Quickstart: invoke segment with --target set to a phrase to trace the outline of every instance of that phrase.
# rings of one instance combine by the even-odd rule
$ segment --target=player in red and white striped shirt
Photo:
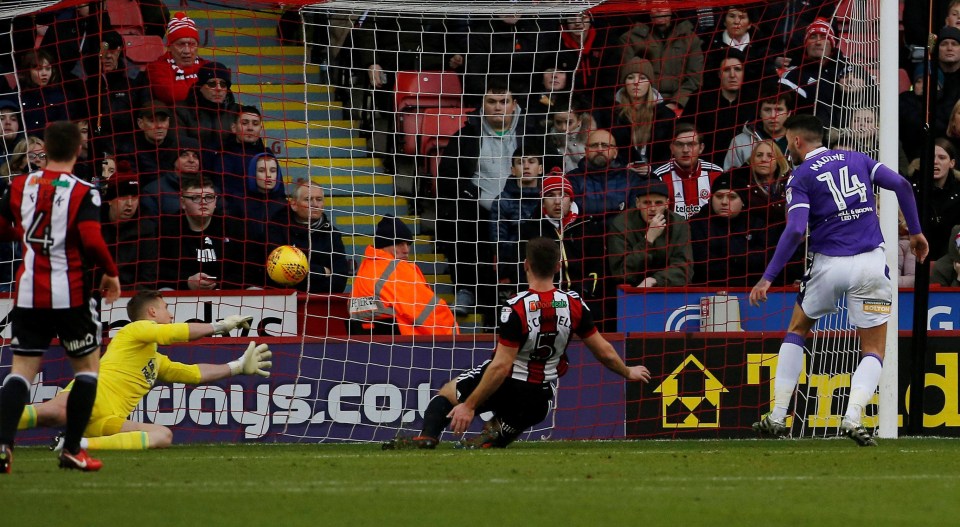
[[[10,314],[13,358],[10,374],[5,378],[0,398],[0,474],[9,473],[17,423],[27,400],[31,381],[40,369],[43,356],[53,338],[58,336],[75,372],[74,387],[68,400],[64,450],[60,455],[60,467],[87,471],[97,471],[103,465],[80,448],[80,440],[89,418],[96,394],[101,328],[96,306],[85,278],[91,260],[105,271],[101,284],[105,300],[112,303],[120,294],[117,268],[108,251],[100,231],[99,194],[94,187],[76,178],[72,173],[81,145],[80,130],[74,123],[59,121],[48,125],[44,133],[48,163],[45,169],[15,178],[0,200],[0,238],[19,238],[23,245],[23,262],[18,270],[15,305]]]
[[[497,344],[493,358],[466,372],[444,385],[427,406],[422,433],[415,437],[399,437],[383,445],[383,449],[422,448],[431,449],[436,447],[443,429],[449,424],[454,433],[461,434],[468,429],[476,413],[494,412],[494,418],[476,440],[460,443],[467,447],[504,448],[526,429],[545,419],[554,395],[554,381],[565,373],[567,362],[565,351],[573,334],[578,335],[598,360],[609,369],[629,380],[650,381],[650,372],[642,365],[627,367],[612,346],[595,328],[590,311],[576,293],[559,290],[554,287],[553,278],[559,270],[559,248],[556,242],[541,236],[528,242],[524,268],[530,288],[508,300],[501,310]]]

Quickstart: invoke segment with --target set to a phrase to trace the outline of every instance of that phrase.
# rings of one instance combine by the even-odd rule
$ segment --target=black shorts
[[[43,309],[15,307],[10,311],[11,331],[11,347],[13,354],[24,356],[42,356],[48,349],[53,338],[58,337],[68,357],[77,358],[85,356],[100,347],[102,338],[102,328],[96,308],[96,300],[90,300],[90,306],[61,309]]]
[[[549,383],[531,383],[511,378],[507,378],[495,392],[476,410],[476,415],[491,411],[505,423],[519,430],[524,430],[538,424],[546,418],[555,392],[553,385]],[[475,390],[491,360],[487,360],[482,364],[459,375],[456,380],[457,399],[462,403]]]

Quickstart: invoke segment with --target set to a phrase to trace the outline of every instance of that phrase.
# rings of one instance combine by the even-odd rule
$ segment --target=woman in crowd
[[[670,158],[669,143],[673,136],[673,126],[676,115],[665,103],[663,98],[650,82],[655,78],[652,64],[644,59],[634,57],[620,68],[620,81],[622,86],[615,94],[615,103],[610,128],[620,150],[619,156],[622,162],[632,167],[639,174],[645,176],[649,173],[651,164],[658,165],[667,162]]]

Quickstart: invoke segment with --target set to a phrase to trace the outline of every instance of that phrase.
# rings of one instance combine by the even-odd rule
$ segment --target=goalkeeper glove
[[[213,323],[214,334],[228,336],[230,332],[238,327],[250,330],[250,324],[253,320],[253,316],[229,315],[225,319]]]
[[[269,359],[272,357],[272,353],[269,349],[267,344],[263,344],[257,345],[255,341],[251,341],[243,355],[238,359],[227,364],[232,375],[237,375],[241,374],[250,375],[255,374],[264,377],[269,377],[270,374],[268,370],[272,367],[272,363]]]

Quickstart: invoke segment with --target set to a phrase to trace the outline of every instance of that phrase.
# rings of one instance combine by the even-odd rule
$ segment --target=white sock
[[[874,354],[867,354],[861,360],[851,380],[851,390],[846,413],[844,419],[856,425],[860,425],[864,409],[875,393],[877,389],[882,369],[882,360]]]
[[[771,419],[782,422],[786,417],[793,394],[801,372],[803,368],[804,351],[803,344],[803,338],[793,333],[788,333],[783,342],[779,351],[777,367],[773,386],[774,394],[774,406],[770,415]]]
[[[56,452],[59,452],[63,450],[65,439],[61,436],[55,449]],[[80,441],[80,449],[88,449],[89,442],[87,438],[83,437]]]

